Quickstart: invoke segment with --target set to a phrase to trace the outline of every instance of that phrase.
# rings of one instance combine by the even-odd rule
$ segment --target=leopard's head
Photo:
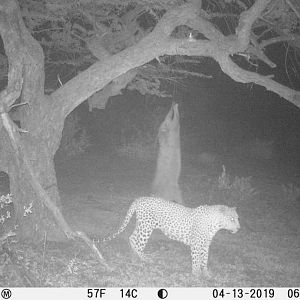
[[[221,217],[220,224],[221,229],[225,229],[231,232],[232,233],[236,233],[240,228],[239,217],[236,210],[236,207],[229,207],[224,205],[220,205],[219,207],[220,217]]]

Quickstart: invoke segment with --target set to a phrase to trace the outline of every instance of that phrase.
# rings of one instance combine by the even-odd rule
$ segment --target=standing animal
[[[109,241],[124,231],[134,213],[136,213],[136,225],[134,231],[129,239],[132,250],[136,254],[143,260],[147,260],[143,251],[151,234],[154,229],[159,229],[169,238],[182,242],[191,247],[192,265],[192,270],[193,274],[198,275],[202,274],[208,275],[207,265],[208,259],[209,247],[214,236],[221,229],[226,229],[235,234],[240,229],[239,218],[235,207],[229,207],[224,205],[200,206],[196,208],[190,208],[161,198],[151,197],[142,197],[137,199],[132,203],[122,224],[117,232],[106,238],[102,241]]]
[[[179,184],[179,179],[181,171],[181,157],[180,134],[180,120],[178,107],[178,103],[172,103],[170,110],[161,124],[157,136],[159,146],[155,173],[151,190],[154,195],[183,205],[182,193]]]

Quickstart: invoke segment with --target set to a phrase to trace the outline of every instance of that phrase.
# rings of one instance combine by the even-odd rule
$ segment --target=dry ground
[[[226,199],[222,200],[222,196],[206,198],[202,191],[207,188],[206,195],[210,196],[209,185],[221,170],[204,172],[204,168],[186,164],[182,177],[183,191],[187,206],[195,206],[203,204],[206,200],[210,203],[220,203],[237,206],[241,224],[241,230],[234,235],[224,231],[218,232],[210,248],[209,267],[213,275],[211,279],[200,278],[196,279],[191,274],[191,262],[189,249],[181,243],[169,240],[160,233],[155,232],[145,250],[153,259],[153,263],[142,263],[132,259],[127,237],[132,233],[134,222],[129,225],[125,233],[106,245],[99,243],[99,247],[107,261],[114,267],[114,271],[104,270],[85,246],[80,244],[61,244],[47,243],[38,248],[23,244],[15,244],[15,251],[20,254],[19,259],[31,278],[35,278],[33,282],[35,286],[130,286],[138,287],[171,286],[181,287],[202,286],[254,286],[275,287],[300,286],[300,203],[289,185],[282,185],[280,181],[253,174],[252,186],[256,189],[256,194],[246,199]],[[90,153],[84,157],[58,165],[57,170],[58,181],[63,203],[63,213],[73,228],[84,231],[93,238],[102,238],[117,229],[134,197],[148,195],[154,165]],[[0,285],[22,286],[26,284],[26,279],[21,280],[16,274],[5,275],[3,268],[8,265],[8,259],[2,259],[2,272],[0,276]]]

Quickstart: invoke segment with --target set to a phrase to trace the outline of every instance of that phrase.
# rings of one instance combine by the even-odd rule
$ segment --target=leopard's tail
[[[104,238],[102,241],[103,242],[107,242],[113,239],[119,235],[119,234],[123,232],[129,223],[132,217],[136,210],[137,206],[137,200],[135,200],[131,205],[128,210],[126,216],[123,221],[123,222],[118,230],[118,231],[113,234],[109,236]]]

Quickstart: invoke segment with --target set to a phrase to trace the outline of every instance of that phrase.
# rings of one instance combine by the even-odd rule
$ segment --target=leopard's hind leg
[[[137,222],[134,232],[132,234],[129,239],[130,245],[134,253],[135,254],[143,261],[151,262],[152,261],[149,257],[145,255],[143,251],[150,237],[152,232],[154,229],[153,222]]]

